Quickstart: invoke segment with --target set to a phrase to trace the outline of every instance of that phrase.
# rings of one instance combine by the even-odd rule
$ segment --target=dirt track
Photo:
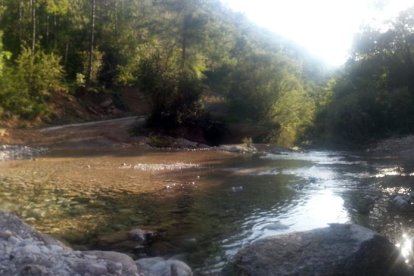
[[[0,142],[7,144],[29,145],[36,146],[50,146],[66,148],[71,147],[81,148],[86,147],[103,147],[135,143],[139,142],[139,139],[130,135],[130,131],[133,127],[143,125],[146,120],[143,116],[135,117],[129,117],[100,121],[66,125],[35,129],[11,129],[3,130],[2,136],[0,133]]]

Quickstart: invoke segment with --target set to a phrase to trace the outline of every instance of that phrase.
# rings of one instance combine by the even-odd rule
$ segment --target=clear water
[[[159,235],[147,253],[151,255],[173,256],[187,261],[198,274],[216,274],[240,248],[260,238],[272,235],[313,229],[326,226],[330,223],[359,223],[385,235],[401,248],[408,262],[412,262],[412,244],[411,239],[414,235],[414,209],[411,204],[399,209],[391,202],[396,195],[409,197],[414,187],[414,162],[403,160],[370,158],[359,154],[342,152],[318,152],[274,154],[261,154],[250,156],[240,156],[216,152],[178,152],[172,153],[127,151],[123,152],[55,152],[37,161],[9,161],[0,163],[0,210],[13,211],[40,230],[61,238],[81,249],[100,248],[99,240],[117,233],[138,227],[157,231]],[[116,248],[104,248],[124,251],[134,255],[134,250]]]

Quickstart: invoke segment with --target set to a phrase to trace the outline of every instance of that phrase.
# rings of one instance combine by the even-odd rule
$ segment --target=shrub
[[[158,148],[165,148],[172,147],[174,141],[172,138],[163,136],[154,135],[150,134],[148,138],[148,145]]]
[[[3,70],[3,75],[0,79],[0,106],[5,114],[21,116],[26,119],[32,119],[45,116],[49,114],[48,100],[52,92],[66,90],[66,86],[63,84],[62,80],[64,73],[62,66],[60,64],[60,57],[53,54],[48,54],[42,51],[37,51],[34,55],[29,48],[24,48],[19,56],[16,60],[14,65],[10,66],[6,66]]]
[[[250,137],[244,137],[242,140],[242,144],[246,146],[247,147],[251,147],[253,144],[253,139]]]

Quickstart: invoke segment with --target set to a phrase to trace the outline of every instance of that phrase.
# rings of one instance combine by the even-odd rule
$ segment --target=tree
[[[37,7],[36,0],[30,0],[31,6],[31,12],[32,30],[32,35],[31,48],[33,55],[35,51],[36,41],[36,29],[37,31],[36,24],[36,9]]]
[[[382,31],[367,27],[362,30],[355,43],[353,54],[342,74],[336,79],[336,83],[333,87],[333,98],[325,113],[326,128],[327,136],[336,141],[342,141],[353,144],[370,142],[374,140],[392,135],[410,134],[414,132],[414,111],[412,107],[414,102],[414,65],[413,61],[414,47],[414,8],[405,11],[389,24],[389,29]]]
[[[90,22],[90,38],[89,45],[88,62],[86,79],[86,83],[87,87],[89,87],[91,83],[92,79],[92,69],[94,58],[95,37],[95,28],[96,8],[96,0],[90,0],[91,9]]]

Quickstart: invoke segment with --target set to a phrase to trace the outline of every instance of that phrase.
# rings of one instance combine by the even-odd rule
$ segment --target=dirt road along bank
[[[146,118],[142,116],[134,116],[108,120],[49,127],[36,129],[0,129],[0,143],[18,145],[41,146],[49,146],[61,148],[104,147],[118,145],[139,143],[140,138],[130,136],[130,132],[133,127],[137,127],[144,124]]]

